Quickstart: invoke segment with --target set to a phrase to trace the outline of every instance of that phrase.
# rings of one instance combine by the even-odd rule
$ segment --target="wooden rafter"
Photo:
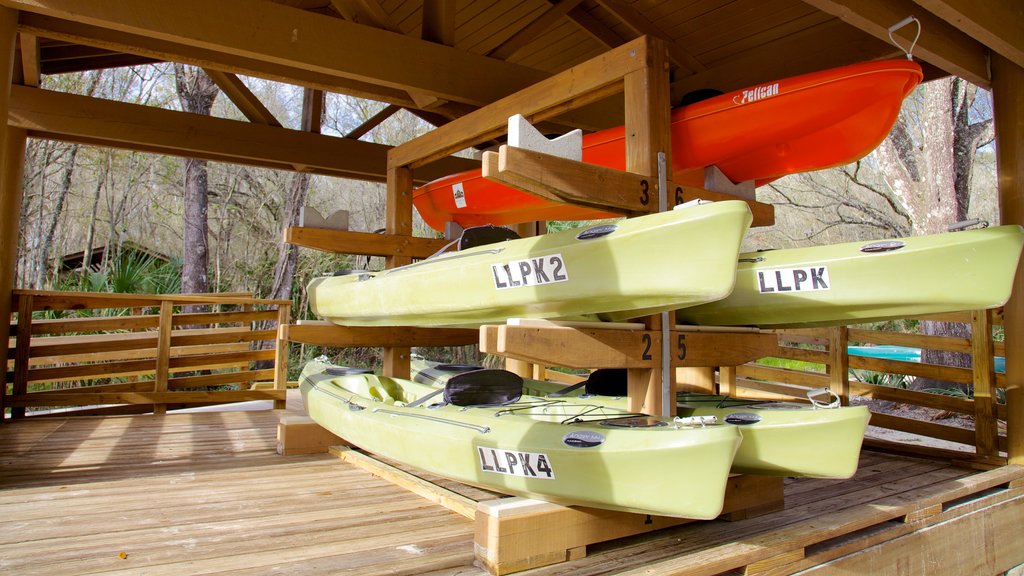
[[[385,180],[387,153],[391,147],[379,144],[225,119],[18,86],[12,86],[9,111],[9,125],[26,129],[31,136],[84,143],[288,170],[298,164],[314,174],[379,181]],[[480,164],[463,158],[445,158],[435,164],[416,171],[417,182],[424,182],[455,172],[470,169]],[[166,130],[165,126],[174,126],[176,130]]]
[[[283,126],[274,116],[245,85],[237,75],[210,69],[204,70],[222,91],[236,106],[250,122],[279,127]]]
[[[423,92],[439,99],[484,105],[547,77],[545,73],[450,47],[272,3],[254,3],[243,0],[221,0],[211,3],[201,0],[182,0],[172,3],[148,3],[144,11],[132,0],[2,0],[5,5],[21,10],[67,20],[83,21],[107,31],[132,34],[135,46],[152,46],[151,40],[206,50],[213,53],[280,65],[292,70],[303,70],[349,81],[370,82],[398,90]],[[244,13],[246,25],[225,28],[223,22],[236,21]],[[473,74],[437,74],[444,69],[473,70]],[[205,66],[226,69],[207,60]],[[251,34],[253,28],[261,29],[261,34]]]
[[[22,66],[23,82],[25,86],[38,87],[40,83],[40,49],[39,40],[37,36],[30,34],[20,33],[20,45],[22,60]]]
[[[382,123],[400,110],[401,107],[394,105],[388,105],[380,111],[357,127],[345,135],[345,138],[358,139]]]
[[[456,13],[454,0],[424,0],[422,14],[422,25],[421,38],[433,42],[448,46],[455,46],[455,17]]]
[[[837,17],[843,21],[885,42],[889,42],[888,27],[912,15],[921,21],[920,38],[914,50],[914,55],[977,85],[988,88],[990,84],[987,50],[983,44],[939,17],[925,10],[910,0],[803,0],[812,6]],[[916,31],[912,25],[896,32],[896,36],[908,45]]]
[[[331,0],[331,6],[343,17],[352,22],[397,33],[402,33],[401,29],[396,25],[376,0]]]
[[[1020,8],[1019,2],[1012,0],[1001,0],[982,2],[974,0],[915,0],[915,2],[958,29],[963,31],[1005,57],[1019,66],[1024,68],[1024,12]]]
[[[487,55],[496,58],[506,60],[528,44],[579,5],[582,0],[562,0],[557,2],[543,13],[498,46],[491,50]]]
[[[600,43],[607,48],[613,48],[625,42],[626,40],[593,17],[581,6],[577,6],[568,12],[568,16],[584,31]]]
[[[700,72],[707,68],[676,43],[672,41],[666,33],[632,6],[620,0],[597,0],[602,6],[639,35],[646,35],[662,39],[666,44],[670,58],[674,64],[692,72]]]

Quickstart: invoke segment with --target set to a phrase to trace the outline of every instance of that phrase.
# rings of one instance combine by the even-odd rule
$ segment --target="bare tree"
[[[209,255],[208,232],[208,184],[207,161],[187,157],[185,161],[185,174],[183,228],[183,259],[181,288],[183,293],[200,293],[209,291],[208,265]],[[175,64],[176,90],[182,107],[186,112],[209,115],[219,90],[215,83],[201,69]]]

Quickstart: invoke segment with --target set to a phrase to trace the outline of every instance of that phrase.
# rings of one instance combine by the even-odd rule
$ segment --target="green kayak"
[[[862,442],[870,414],[866,406],[840,407],[833,397],[823,402],[818,395],[828,397],[828,392],[817,391],[810,405],[788,402],[763,402],[701,394],[679,394],[677,398],[678,417],[714,417],[720,421],[737,425],[743,437],[742,443],[733,461],[732,471],[736,473],[827,478],[850,478],[857,470]],[[574,389],[558,383],[524,379],[524,393],[570,402],[593,403],[621,409],[626,407],[624,370],[598,370],[587,384]],[[468,374],[481,367],[468,365],[437,364],[414,355],[412,365],[415,381],[438,385],[459,374]]]
[[[745,325],[765,327],[804,327],[853,324],[920,315],[991,308],[1003,305],[1010,295],[1024,237],[1020,225],[1006,226],[874,242],[859,242],[817,247],[746,253],[740,256],[735,291],[728,297],[719,301],[679,310],[676,317],[680,324],[715,325]]]
[[[377,272],[358,271],[351,274],[313,279],[307,289],[311,306],[318,316],[341,325],[477,325],[515,317],[620,320],[721,299],[731,293],[735,280],[735,263],[741,241],[752,219],[748,206],[740,201],[724,201],[642,216],[580,230],[569,230],[528,238],[506,240],[443,253],[410,265]]]
[[[309,415],[321,426],[369,452],[464,483],[499,492],[565,504],[696,519],[711,519],[721,513],[732,459],[741,441],[738,427],[705,419],[691,420],[651,418],[594,403],[521,396],[522,380],[504,370],[479,373],[468,379],[451,378],[443,387],[378,376],[311,360],[300,375],[300,387]]]

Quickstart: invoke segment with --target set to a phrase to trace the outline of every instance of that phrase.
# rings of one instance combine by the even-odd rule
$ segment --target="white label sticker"
[[[464,189],[462,183],[457,183],[452,186],[452,191],[456,207],[462,209],[467,207]]]
[[[496,289],[504,289],[563,282],[569,279],[566,264],[560,253],[539,257],[513,261],[506,263],[492,264],[492,273]]]
[[[481,471],[521,477],[547,479],[554,479],[555,475],[547,456],[542,453],[536,453],[504,450],[493,448],[478,447],[478,453]]]
[[[830,290],[830,283],[827,266],[817,266],[813,267],[769,270],[758,271],[758,284],[760,293],[773,293],[802,292],[826,290]]]

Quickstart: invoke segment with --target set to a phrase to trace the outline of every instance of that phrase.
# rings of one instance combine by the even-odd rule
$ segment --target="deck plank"
[[[276,455],[276,422],[290,412],[223,412],[105,417],[32,419],[0,425],[0,572],[23,574],[215,574],[250,575],[281,572],[296,576],[342,573],[481,576],[487,573],[474,564],[474,523],[329,454],[285,457]],[[968,494],[1012,477],[1014,472],[980,472],[943,461],[864,451],[857,474],[849,480],[786,479],[786,507],[781,511],[737,522],[698,522],[588,547],[585,558],[522,573],[534,576],[611,574],[715,574],[754,562],[791,561],[805,548],[808,558],[769,570],[782,575],[791,566],[804,569],[897,532],[908,533],[934,509],[940,519],[953,512],[938,504],[951,495]],[[463,492],[477,499],[494,497],[491,493],[463,486]],[[427,477],[428,482],[448,483],[440,478]]]

